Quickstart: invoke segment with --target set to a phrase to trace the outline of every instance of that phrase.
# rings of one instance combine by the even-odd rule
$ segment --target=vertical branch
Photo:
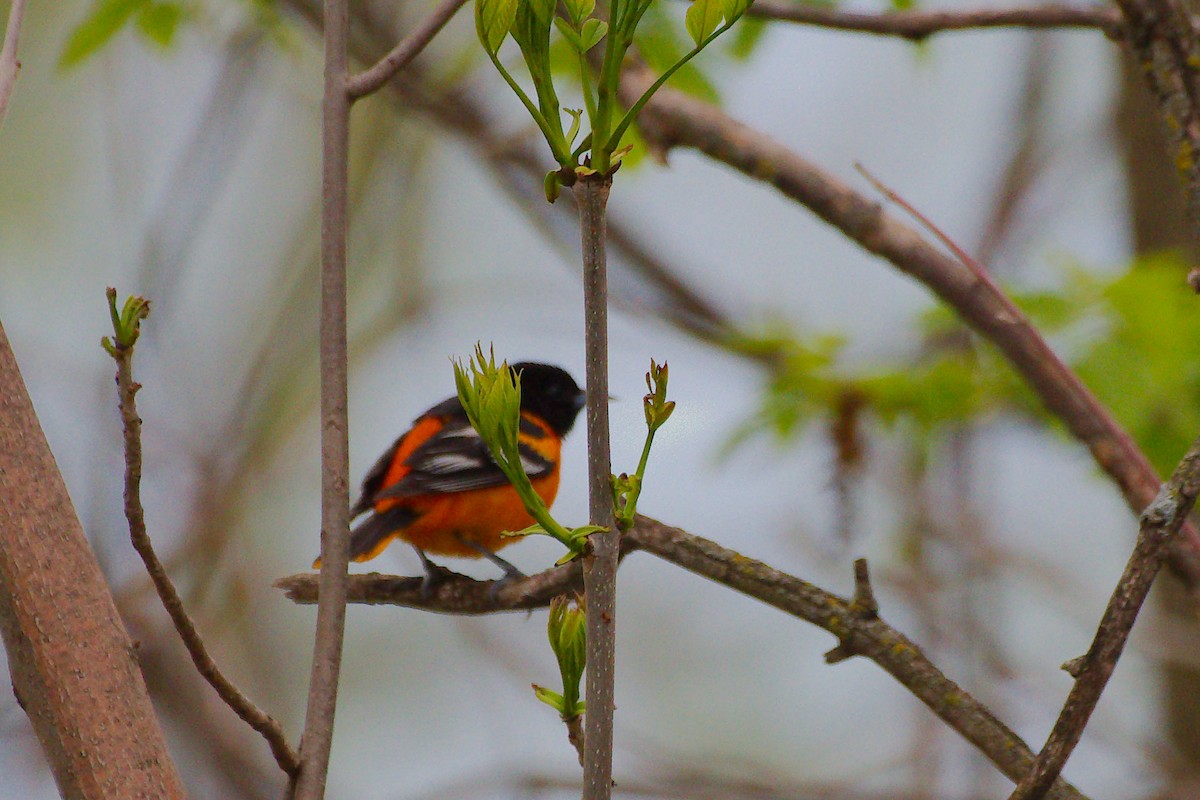
[[[606,228],[606,208],[612,178],[593,174],[581,179],[576,186],[582,236],[585,315],[587,415],[590,523],[609,529],[589,536],[590,552],[584,557],[584,580],[587,615],[587,666],[583,799],[606,800],[611,796],[615,658],[616,586],[619,538],[613,515],[608,405],[607,294],[605,242]]]
[[[301,764],[294,795],[299,800],[318,800],[324,795],[334,723],[344,629],[349,548],[349,478],[347,395],[346,264],[349,109],[347,47],[349,27],[346,0],[325,0],[325,57],[323,122],[322,244],[320,334],[322,491],[321,567],[316,632],[305,726],[301,744]]]
[[[1200,43],[1196,24],[1184,3],[1179,0],[1116,0],[1126,21],[1125,40],[1136,59],[1145,81],[1156,101],[1171,144],[1171,154],[1187,194],[1192,228],[1200,226],[1200,93],[1200,70],[1195,69],[1200,57]]]
[[[20,69],[20,63],[17,57],[17,47],[25,9],[25,0],[12,0],[2,48],[0,52],[0,122],[2,122]]]

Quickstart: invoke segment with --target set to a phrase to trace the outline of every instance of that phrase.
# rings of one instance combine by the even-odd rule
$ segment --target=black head
[[[522,409],[530,411],[544,419],[558,436],[565,436],[572,428],[579,411],[586,403],[585,392],[580,389],[569,373],[555,366],[529,362],[520,362],[511,365],[512,369],[520,374]]]

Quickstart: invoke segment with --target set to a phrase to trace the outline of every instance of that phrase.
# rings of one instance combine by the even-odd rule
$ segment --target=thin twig
[[[711,105],[665,88],[647,106],[640,119],[642,133],[662,147],[689,146],[774,187],[850,237],[868,251],[886,259],[903,272],[922,282],[954,309],[963,320],[994,344],[1044,403],[1090,451],[1097,464],[1116,482],[1131,510],[1138,514],[1155,498],[1162,480],[1128,433],[1054,352],[1026,316],[989,282],[927,242],[917,232],[882,210],[877,204],[766,135],[735,120]],[[1189,523],[1173,548],[1171,565],[1192,588],[1200,588],[1200,534]],[[625,70],[621,94],[628,103],[653,81],[653,75]]]
[[[1108,604],[1090,649],[1082,659],[1069,662],[1069,670],[1076,679],[1050,736],[1031,769],[1011,795],[1010,800],[1040,800],[1057,777],[1080,739],[1094,709],[1120,657],[1132,627],[1174,539],[1191,510],[1200,491],[1200,439],[1196,439],[1156,498],[1142,515],[1139,534],[1132,554]]]
[[[1121,33],[1121,16],[1114,9],[1098,6],[1042,5],[1024,7],[926,11],[916,10],[875,13],[853,12],[787,0],[757,0],[747,12],[748,16],[777,20],[846,31],[900,37],[914,41],[920,41],[940,32],[1014,27],[1036,29],[1061,28],[1082,28],[1099,29],[1114,39]]]
[[[352,102],[376,91],[420,54],[433,38],[468,0],[442,0],[442,2],[384,57],[368,70],[349,78],[346,85],[346,92]]]
[[[146,528],[140,493],[142,469],[141,421],[136,408],[136,394],[142,387],[133,380],[131,364],[133,349],[117,345],[114,350],[117,367],[117,383],[119,406],[124,431],[125,471],[124,509],[133,546],[141,558],[160,599],[199,673],[235,713],[266,740],[279,767],[290,776],[294,776],[299,764],[298,756],[288,743],[279,723],[260,709],[223,674],[208,652],[191,616],[187,612],[177,591],[156,554]]]
[[[20,31],[22,26],[26,2],[22,0],[12,0],[2,49],[0,49],[0,124],[3,121],[8,103],[17,79],[21,65],[17,56],[17,50]]]
[[[643,550],[820,627],[839,637],[839,649],[845,656],[860,655],[874,661],[982,753],[1015,783],[1034,764],[1034,754],[1020,737],[930,662],[919,647],[870,611],[872,604],[865,572],[856,573],[858,604],[709,541],[641,515],[620,542],[623,553]],[[478,614],[520,610],[547,605],[555,595],[578,586],[579,568],[571,564],[508,583],[493,594],[489,583],[458,576],[437,587],[432,596],[422,596],[421,579],[372,574],[351,576],[351,601],[398,605],[438,612]],[[314,603],[318,588],[315,576],[301,573],[276,582],[295,602]],[[1079,800],[1084,796],[1059,778],[1051,796],[1060,800]]]
[[[587,614],[587,663],[583,800],[608,800],[611,796],[616,627],[616,583],[620,534],[614,522],[609,427],[606,237],[606,208],[612,177],[593,174],[575,184],[582,237],[587,407],[589,511],[590,523],[607,529],[589,536],[589,551],[584,557],[583,573]]]
[[[322,509],[320,595],[304,731],[301,742],[301,767],[294,786],[294,800],[320,800],[324,795],[332,739],[344,635],[349,554],[349,473],[347,361],[346,260],[349,132],[350,101],[346,91],[349,26],[347,0],[326,0],[324,29],[325,57],[323,116],[323,155],[320,332]]]

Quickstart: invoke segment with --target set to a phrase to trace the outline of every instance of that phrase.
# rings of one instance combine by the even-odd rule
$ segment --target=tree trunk
[[[32,722],[63,798],[184,798],[183,786],[169,755],[137,661],[136,647],[128,636],[69,497],[61,475],[40,426],[4,331],[0,326],[0,631],[6,648],[14,694]]]

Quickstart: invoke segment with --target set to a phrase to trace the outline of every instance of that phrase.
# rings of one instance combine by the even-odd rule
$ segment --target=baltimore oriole
[[[521,574],[495,553],[513,540],[499,536],[502,532],[521,530],[533,523],[520,498],[469,421],[457,396],[431,407],[378,459],[363,481],[361,495],[351,509],[351,518],[368,515],[351,530],[350,559],[359,563],[374,558],[397,536],[416,548],[431,579],[438,571],[425,554],[488,558],[512,576]],[[509,367],[520,376],[521,404],[518,439],[522,464],[536,492],[550,506],[559,487],[562,438],[570,431],[586,397],[569,374],[556,366],[521,361]]]

